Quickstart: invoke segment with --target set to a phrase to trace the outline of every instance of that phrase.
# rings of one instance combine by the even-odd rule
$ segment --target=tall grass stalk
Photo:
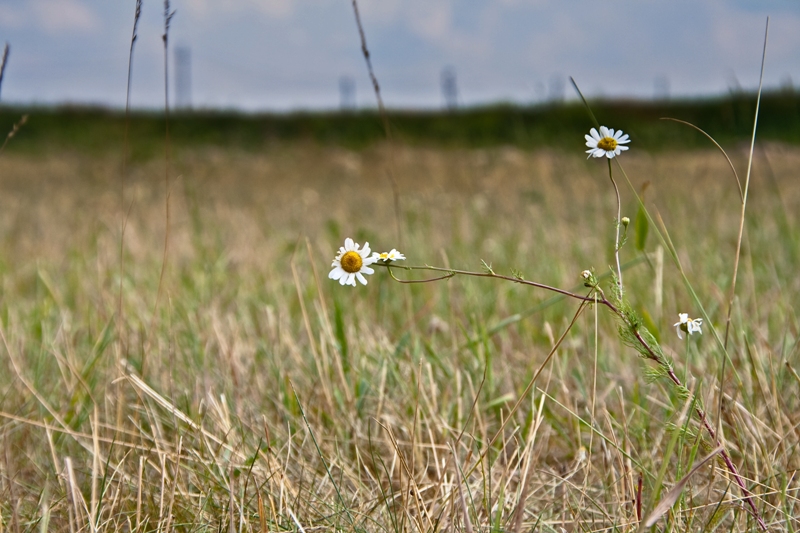
[[[400,195],[398,185],[394,175],[394,144],[389,121],[385,106],[381,95],[379,83],[374,71],[358,7],[357,0],[352,0],[352,5],[361,45],[361,49],[367,68],[370,79],[377,102],[378,108],[386,138],[388,143],[389,155],[389,166],[387,172],[392,190],[392,195],[394,203],[395,223],[396,236],[402,248],[405,246],[403,235],[401,220],[401,212]]]
[[[138,24],[141,16],[142,0],[136,0],[135,4],[134,17],[129,52],[126,85],[125,112],[125,122],[124,126],[120,183],[120,204],[119,208],[120,218],[119,259],[119,277],[117,311],[117,340],[119,344],[117,351],[118,363],[120,358],[124,356],[126,349],[124,338],[123,284],[125,276],[124,259],[124,247],[126,223],[130,212],[125,206],[125,190],[128,168],[130,123],[130,110],[132,79],[132,69],[135,44],[138,38]],[[120,402],[120,409],[117,424],[121,423],[121,408],[122,402]]]
[[[735,296],[744,227],[748,195],[750,183],[756,136],[763,84],[764,71],[765,65],[769,31],[769,16],[766,22],[761,62],[759,85],[756,100],[756,106],[751,139],[744,188],[742,192],[742,198],[741,213],[739,222],[739,226],[730,291],[727,310],[725,331],[724,336],[724,345],[727,347],[733,305]]]
[[[169,239],[171,220],[170,204],[171,188],[170,180],[171,160],[171,146],[169,126],[170,118],[169,94],[168,41],[170,23],[176,11],[171,11],[169,0],[164,0],[164,32],[162,36],[163,48],[164,82],[165,147],[165,226],[164,233],[163,254],[159,278],[159,282],[153,309],[151,331],[155,326],[157,315],[157,311],[163,288],[164,276],[167,266],[169,246]]]
[[[4,48],[2,56],[2,60],[0,60],[0,91],[2,88],[2,84],[9,55],[10,51],[10,46],[8,42],[6,42]]]

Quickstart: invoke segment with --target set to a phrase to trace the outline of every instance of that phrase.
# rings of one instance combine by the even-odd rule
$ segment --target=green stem
[[[615,192],[617,207],[617,214],[615,224],[615,245],[614,249],[617,274],[617,284],[619,299],[620,303],[623,299],[623,285],[622,272],[619,253],[620,247],[620,235],[621,213],[621,202],[619,190],[613,176],[611,163],[611,159],[607,159],[610,180],[613,186]]]

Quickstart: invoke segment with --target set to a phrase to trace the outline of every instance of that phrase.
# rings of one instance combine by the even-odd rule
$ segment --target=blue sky
[[[650,97],[667,87],[671,97],[720,94],[737,85],[749,90],[757,85],[765,21],[771,17],[765,84],[774,88],[791,80],[800,86],[800,3],[796,0],[621,0],[602,2],[579,0],[360,0],[359,6],[376,73],[388,107],[441,107],[440,75],[447,66],[456,73],[460,104],[473,104],[504,100],[528,104],[555,96],[571,75],[589,95]],[[171,6],[176,12],[170,33],[170,47],[183,47],[191,51],[191,99],[194,106],[263,110],[339,107],[339,80],[344,75],[354,79],[358,106],[373,106],[375,102],[363,61],[350,0],[172,0]],[[0,0],[0,41],[9,41],[12,50],[0,95],[5,103],[88,103],[123,107],[135,0]],[[134,57],[132,105],[153,108],[163,105],[163,1],[145,0]],[[572,96],[568,83],[563,93]]]

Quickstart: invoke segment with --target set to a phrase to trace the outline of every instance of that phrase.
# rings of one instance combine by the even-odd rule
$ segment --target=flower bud
[[[622,217],[621,222],[623,226],[627,228],[628,224],[629,226],[630,221],[629,217]]]

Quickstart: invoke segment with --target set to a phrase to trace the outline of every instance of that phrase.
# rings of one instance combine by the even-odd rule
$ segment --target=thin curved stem
[[[456,275],[456,272],[451,272],[443,276],[421,280],[402,280],[396,277],[392,271],[390,265],[386,265],[388,271],[392,279],[400,283],[407,284],[415,284],[428,283],[448,279]]]
[[[594,302],[594,298],[590,296],[585,296],[562,289],[544,284],[516,277],[502,275],[491,272],[480,272],[437,267],[428,265],[420,266],[401,266],[377,263],[375,263],[371,266],[382,266],[388,268],[396,268],[406,270],[424,270],[442,272],[448,273],[448,275],[433,279],[416,281],[403,280],[397,279],[392,273],[392,277],[397,281],[403,283],[414,283],[434,281],[442,279],[447,279],[457,275],[461,275],[473,277],[495,278],[511,282],[543,289],[576,299],[581,301]]]
[[[686,125],[696,130],[708,138],[720,151],[727,161],[731,169],[736,180],[741,202],[744,203],[744,195],[738,174],[731,160],[726,152],[712,136],[702,129],[695,125],[687,121],[669,117],[663,117],[659,120],[667,120]]]
[[[617,274],[617,285],[619,296],[619,300],[621,301],[623,297],[623,283],[619,252],[620,248],[620,235],[621,213],[621,201],[618,187],[613,177],[612,168],[610,159],[607,159],[610,180],[613,186],[615,193],[617,205],[617,215],[615,223],[615,249],[614,249]]]

